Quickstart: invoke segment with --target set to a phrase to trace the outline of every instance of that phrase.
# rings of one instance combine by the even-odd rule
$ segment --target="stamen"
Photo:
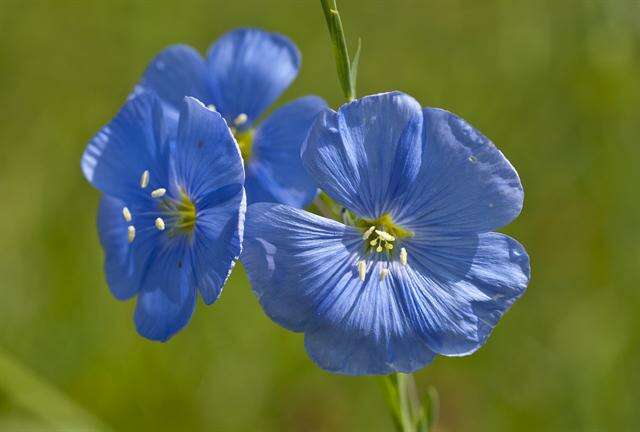
[[[375,246],[377,243],[379,239],[376,238],[376,239],[370,241],[369,243],[371,246]]]
[[[163,231],[165,228],[165,223],[163,219],[159,217],[155,219],[155,226],[159,231]]]
[[[142,175],[140,181],[140,187],[144,189],[144,188],[148,187],[150,174],[148,170],[145,170]]]
[[[132,216],[130,211],[127,207],[123,207],[122,212],[125,221],[129,222],[132,220]]]
[[[134,241],[136,232],[135,228],[133,225],[129,225],[131,226],[128,226],[127,231],[128,242],[131,243]]]
[[[151,197],[154,198],[158,198],[163,197],[166,193],[166,189],[164,188],[160,188],[153,190],[151,193]]]
[[[395,241],[395,237],[384,231],[379,230],[375,230],[376,234],[383,240],[388,241]]]
[[[364,232],[362,237],[364,240],[368,239],[375,229],[375,226],[372,226]]]
[[[376,249],[377,252],[379,253],[383,251],[383,247],[380,245],[378,245],[378,247]]]
[[[388,268],[382,268],[380,271],[380,281],[382,281],[388,276],[390,272]]]
[[[361,261],[363,260],[359,261],[357,265],[358,267],[359,277],[361,281],[364,281],[365,280],[366,272],[366,265],[365,261]]]
[[[405,248],[404,247],[400,249],[400,261],[402,264],[403,265],[407,265],[408,258],[408,254]]]
[[[392,250],[394,246],[392,243],[386,243],[385,246],[388,250]]]
[[[234,120],[234,124],[237,126],[239,126],[247,122],[248,118],[247,114],[243,113],[240,113]]]

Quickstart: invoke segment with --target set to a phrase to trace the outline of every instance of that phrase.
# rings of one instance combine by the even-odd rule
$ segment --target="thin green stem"
[[[385,399],[390,411],[395,427],[398,432],[430,432],[437,416],[438,406],[437,393],[434,388],[430,388],[425,396],[424,403],[421,403],[413,375],[411,374],[396,373],[382,377],[382,386],[384,391]]]
[[[413,381],[413,376],[401,373],[397,373],[398,392],[402,427],[403,432],[413,432],[415,431],[412,418],[412,410],[409,391],[410,380]]]
[[[339,80],[345,97],[350,101],[355,99],[356,95],[356,80],[357,68],[360,50],[360,42],[353,62],[351,62],[348,52],[344,31],[340,15],[335,0],[320,0],[323,10],[332,42],[333,48]]]

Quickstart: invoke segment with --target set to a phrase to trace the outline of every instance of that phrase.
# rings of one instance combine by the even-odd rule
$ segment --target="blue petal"
[[[206,304],[212,304],[219,296],[226,281],[230,275],[236,260],[240,255],[242,248],[246,202],[244,191],[240,186],[221,190],[209,196],[211,204],[215,198],[217,203],[199,209],[193,246],[194,260],[193,265],[199,291]]]
[[[416,177],[420,166],[421,154],[422,113],[420,105],[410,96],[396,92],[368,96],[344,105],[337,112],[327,111],[320,115],[310,132],[302,151],[303,163],[318,185],[334,199],[362,217],[375,218],[390,210],[393,201]]]
[[[485,137],[462,119],[444,110],[428,108],[424,110],[424,146],[421,171],[394,217],[397,222],[415,230],[423,229],[442,232],[486,232],[503,226],[515,219],[522,209],[524,193],[517,172],[500,151]]]
[[[476,236],[416,238],[402,242],[409,252],[408,266],[396,265],[391,272],[391,280],[396,289],[406,296],[406,315],[433,351],[446,355],[468,355],[483,345],[500,318],[525,291],[530,277],[529,257],[523,247],[514,239],[498,233],[484,233]]]
[[[97,222],[100,239],[105,254],[104,269],[108,285],[112,293],[117,299],[124,300],[130,298],[137,293],[141,276],[140,271],[140,266],[136,266],[133,254],[128,239],[127,228],[129,224],[123,219],[122,210],[126,203],[118,199],[106,195],[101,198]]]
[[[226,124],[219,114],[206,108],[198,101],[192,98],[186,98],[181,113],[175,156],[176,182],[195,203],[197,214],[195,232],[193,236],[193,264],[196,281],[205,302],[209,304],[216,300],[241,250],[246,203],[243,185],[244,179],[243,163],[237,145]]]
[[[301,208],[309,205],[317,193],[317,187],[303,166],[300,156],[300,150],[310,128],[318,113],[326,107],[325,101],[317,96],[306,96],[289,103],[272,113],[257,129],[254,138],[252,155],[248,165],[247,182],[246,186],[250,204],[256,202],[277,202]]]
[[[164,342],[181,329],[188,323],[195,307],[196,289],[191,263],[191,253],[187,237],[181,236],[171,239],[165,235],[158,240],[158,245],[148,262],[146,274],[141,291],[138,296],[134,319],[138,332],[143,336],[150,339]]]
[[[232,185],[242,185],[244,181],[244,169],[238,146],[226,123],[219,113],[208,109],[199,101],[193,98],[186,97],[182,107],[175,151],[175,163],[176,179],[179,185],[184,188],[189,196],[198,200],[206,200],[208,195],[224,187]]]
[[[140,84],[143,89],[155,91],[162,100],[166,109],[170,111],[176,119],[183,102],[185,96],[192,96],[208,104],[213,102],[213,97],[210,88],[210,80],[206,63],[201,54],[191,47],[186,45],[174,45],[165,49],[152,60],[145,71]]]
[[[279,34],[266,32],[258,29],[239,29],[222,36],[209,50],[207,61],[212,80],[212,88],[217,109],[230,121],[243,113],[248,116],[247,126],[257,119],[264,110],[275,101],[290,84],[297,75],[300,64],[300,54],[291,40]]]
[[[145,170],[149,170],[151,182],[149,188],[156,184],[166,184],[168,177],[168,158],[169,148],[163,123],[162,110],[158,97],[150,93],[144,92],[133,95],[110,123],[99,132],[89,143],[82,157],[81,164],[84,175],[92,185],[107,194],[125,201],[138,200],[148,195],[148,189],[140,189],[140,178]]]
[[[357,375],[366,374],[386,374],[396,371],[411,372],[429,363],[434,355],[414,329],[403,321],[402,298],[387,286],[379,282],[379,263],[373,263],[364,283],[359,280],[357,266],[362,240],[360,232],[339,223],[284,205],[259,203],[250,206],[247,213],[246,234],[242,260],[263,309],[274,321],[291,330],[306,332],[306,346],[311,358],[323,368],[334,372]]]

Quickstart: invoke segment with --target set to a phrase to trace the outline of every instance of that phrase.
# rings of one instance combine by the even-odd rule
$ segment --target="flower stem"
[[[361,42],[359,39],[357,51],[352,61],[350,60],[341,19],[335,0],[320,0],[327,24],[333,47],[338,76],[345,97],[350,101],[354,100],[356,96],[356,89],[357,71],[361,46]]]
[[[430,432],[437,416],[438,403],[437,405],[437,394],[433,388],[429,389],[426,395],[424,405],[420,402],[414,378],[412,374],[398,373],[394,375],[389,375],[382,377],[382,383],[385,395],[385,399],[390,410],[397,432]]]

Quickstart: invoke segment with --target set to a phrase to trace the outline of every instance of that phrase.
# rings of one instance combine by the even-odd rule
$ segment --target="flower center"
[[[245,165],[247,164],[251,155],[252,151],[254,132],[255,132],[253,128],[251,128],[245,131],[238,131],[233,128],[232,127],[232,131],[240,149],[240,152]]]
[[[243,162],[246,165],[251,155],[255,130],[252,128],[242,128],[248,122],[248,117],[246,113],[241,113],[236,116],[229,128],[238,144]],[[215,105],[210,104],[206,107],[212,111],[216,111]]]
[[[154,227],[159,231],[164,231],[168,228],[167,234],[171,237],[180,234],[188,234],[192,233],[195,227],[197,216],[197,210],[195,205],[187,194],[184,189],[180,189],[180,195],[177,199],[167,195],[167,189],[160,187],[150,191],[150,197],[158,202],[158,211],[149,212],[145,212],[141,214],[134,215],[128,207],[123,207],[122,211],[122,215],[125,220],[129,224],[127,228],[127,236],[129,243],[134,242],[136,235],[136,228],[133,222],[134,216],[156,216],[154,222]],[[150,185],[150,174],[149,170],[145,170],[140,179],[140,188],[145,189]],[[143,229],[154,229],[151,227],[143,227]]]
[[[407,265],[408,259],[408,255],[407,251],[404,247],[400,247],[398,254],[396,246],[403,238],[413,237],[414,233],[394,223],[394,222],[389,214],[384,214],[379,218],[374,220],[364,219],[358,219],[354,225],[363,231],[362,237],[364,241],[364,258],[357,263],[358,271],[360,279],[364,282],[367,271],[367,259],[374,255],[381,256],[386,259],[386,267],[384,262],[380,270],[380,280],[384,280],[390,273],[389,262],[398,259],[402,265]]]

